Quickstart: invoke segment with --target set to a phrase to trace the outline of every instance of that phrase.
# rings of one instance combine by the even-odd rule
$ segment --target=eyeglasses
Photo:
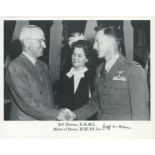
[[[46,44],[46,40],[45,39],[41,39],[29,38],[24,38],[27,39],[36,40],[40,42],[41,45],[42,42]]]

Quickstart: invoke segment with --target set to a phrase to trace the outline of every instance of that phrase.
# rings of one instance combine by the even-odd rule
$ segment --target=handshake
[[[57,120],[62,121],[71,120],[75,120],[76,118],[76,117],[75,113],[70,110],[66,108],[62,108],[61,110],[60,108],[57,118]]]

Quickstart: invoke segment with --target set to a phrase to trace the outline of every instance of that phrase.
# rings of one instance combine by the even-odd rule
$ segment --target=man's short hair
[[[29,38],[33,38],[34,34],[37,29],[38,32],[38,30],[42,31],[42,30],[39,26],[35,25],[28,25],[24,26],[21,30],[21,31],[19,35],[19,39],[21,42],[25,39]]]
[[[117,43],[119,49],[123,43],[123,38],[122,40],[123,36],[122,33],[118,27],[112,26],[104,26],[100,25],[94,29],[96,30],[94,31],[98,31],[103,30],[103,33],[106,35],[108,35],[114,38],[115,38],[115,39]]]
[[[122,34],[119,28],[118,28],[114,26],[99,26],[95,28],[95,32],[96,31],[104,30],[104,34],[109,35],[114,37],[118,40],[121,40],[122,38]]]

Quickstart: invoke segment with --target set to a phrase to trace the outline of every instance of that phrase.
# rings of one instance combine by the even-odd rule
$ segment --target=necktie
[[[105,65],[106,63],[105,62],[105,58],[103,61],[103,65],[101,69],[100,74],[103,79],[105,79],[106,75]]]
[[[38,62],[40,61],[36,61],[35,66],[38,71],[38,75],[35,75],[39,78],[40,82],[41,83],[39,83],[42,88],[41,93],[43,98],[45,102],[44,104],[50,104],[51,106],[51,100],[53,105],[53,97],[54,99],[53,94],[53,92],[50,87],[47,77],[47,76],[42,67],[40,63]]]
[[[39,62],[37,60],[35,63],[35,66],[39,73],[41,72],[40,69]]]
[[[44,76],[42,71],[42,67],[41,69],[40,65],[38,61],[36,61],[35,66],[39,73],[39,78],[43,83],[44,81]]]

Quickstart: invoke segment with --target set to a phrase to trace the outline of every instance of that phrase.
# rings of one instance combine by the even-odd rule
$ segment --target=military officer
[[[113,27],[104,27],[95,29],[97,31],[94,45],[94,49],[96,49],[98,53],[98,57],[106,59],[104,64],[104,62],[99,65],[97,69],[95,83],[95,90],[93,96],[85,106],[75,111],[76,118],[80,120],[84,120],[97,111],[98,111],[98,120],[149,120],[148,105],[148,88],[145,73],[141,66],[137,63],[133,61],[128,60],[120,54],[120,31]]]

